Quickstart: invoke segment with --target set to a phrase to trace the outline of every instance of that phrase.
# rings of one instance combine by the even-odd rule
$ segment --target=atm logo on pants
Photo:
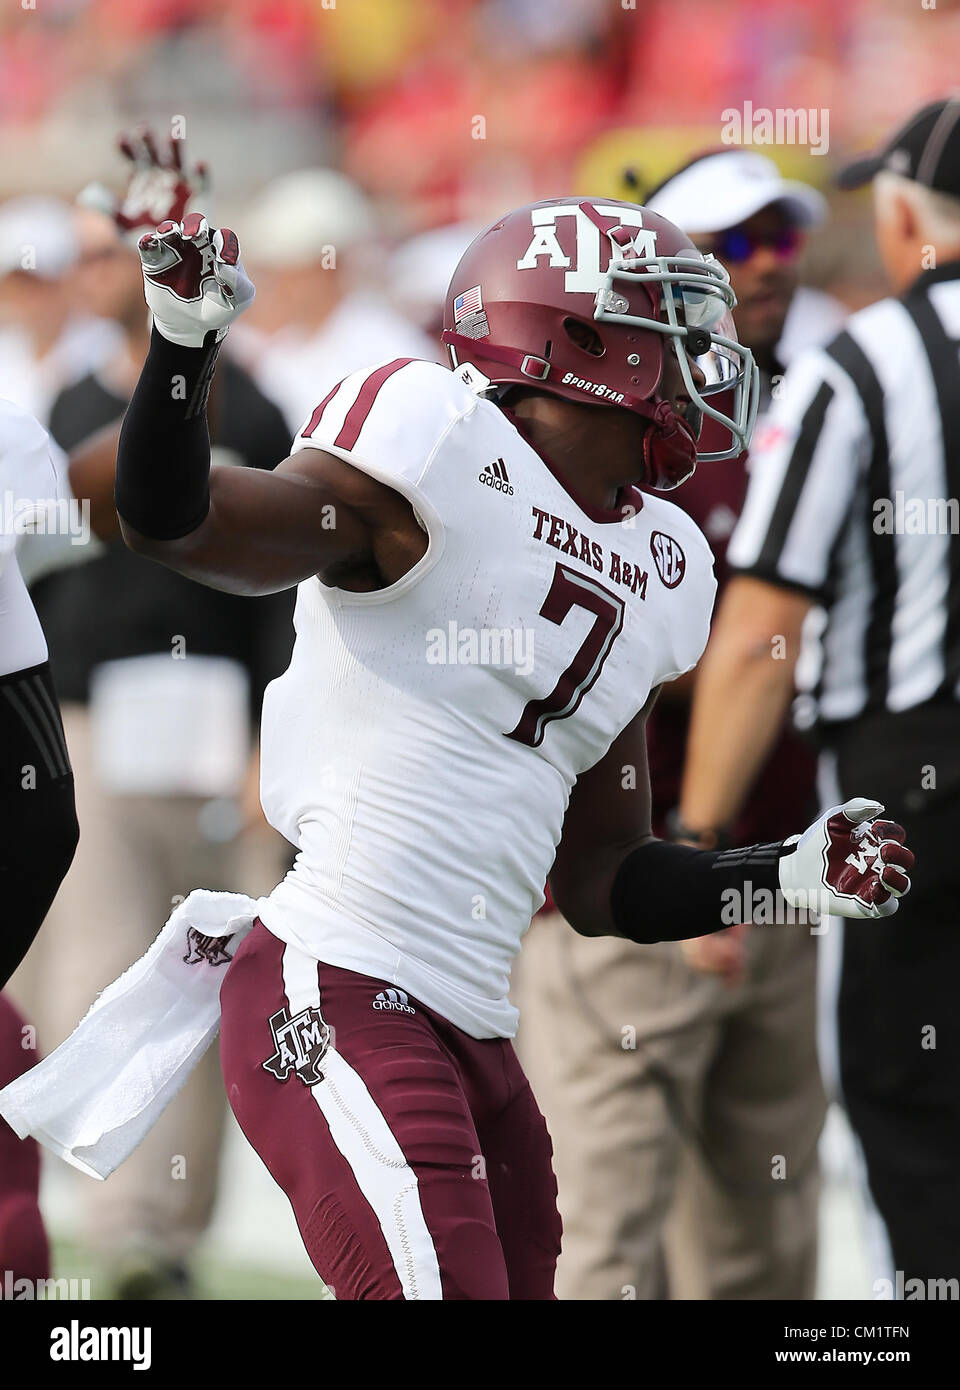
[[[269,1022],[275,1048],[274,1054],[262,1063],[262,1067],[281,1081],[286,1081],[293,1071],[308,1088],[324,1080],[318,1064],[331,1046],[332,1032],[317,1006],[310,1006],[291,1018],[285,1007],[272,1015]]]

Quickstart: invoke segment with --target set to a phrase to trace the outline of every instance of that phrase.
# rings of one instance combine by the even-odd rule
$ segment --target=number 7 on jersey
[[[622,629],[625,604],[621,597],[607,589],[595,579],[557,563],[551,585],[539,614],[560,626],[573,608],[582,608],[594,614],[594,621],[583,642],[549,694],[527,702],[516,727],[505,736],[532,747],[539,746],[550,721],[571,717],[598,678],[614,642]]]

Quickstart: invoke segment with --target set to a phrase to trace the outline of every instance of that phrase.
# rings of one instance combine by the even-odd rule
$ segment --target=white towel
[[[102,992],[73,1033],[48,1057],[0,1091],[0,1112],[22,1139],[29,1134],[68,1162],[93,1177],[105,1179],[142,1140],[208,1048],[220,1026],[219,992],[227,965],[258,914],[260,902],[244,895],[197,890],[176,908],[148,952]]]

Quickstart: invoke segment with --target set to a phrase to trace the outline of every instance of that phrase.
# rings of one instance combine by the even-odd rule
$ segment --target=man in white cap
[[[799,284],[798,264],[806,233],[822,224],[828,211],[823,196],[809,185],[783,178],[774,162],[762,154],[730,148],[698,156],[648,194],[644,204],[685,229],[702,251],[714,254],[728,269],[737,298],[736,320],[739,339],[750,346],[761,372],[761,413],[769,403],[770,391],[792,356],[801,348],[827,340],[842,325],[844,310],[831,296]]]
[[[379,290],[375,276],[382,271],[384,249],[373,210],[361,190],[345,176],[330,169],[308,169],[281,176],[264,191],[241,226],[246,259],[264,290],[253,318],[255,327],[239,335],[239,346],[262,391],[278,404],[292,433],[298,430],[321,396],[348,373],[376,358],[405,357],[435,359],[437,346],[391,307],[385,287]]]
[[[72,208],[65,201],[52,197],[22,197],[0,204],[0,378],[2,394],[45,424],[51,404],[61,389],[102,364],[117,348],[120,335],[112,324],[77,312],[69,291],[68,275],[77,260]]]
[[[482,224],[469,221],[448,224],[417,233],[402,243],[392,254],[389,263],[389,278],[393,306],[409,321],[418,327],[435,345],[434,357],[439,361],[445,360],[440,338],[443,326],[443,314],[446,289],[459,262],[466,249],[483,228]]]
[[[815,939],[802,929],[788,935],[735,926],[713,935],[626,952],[616,940],[585,942],[556,915],[544,913],[525,941],[514,999],[521,1004],[521,1054],[553,1133],[565,1246],[558,1267],[558,1292],[563,1298],[812,1298],[815,1290],[818,1181],[817,1142],[825,1110],[815,1040]],[[691,160],[644,199],[646,206],[683,227],[702,251],[714,253],[728,269],[737,298],[737,332],[760,366],[762,413],[793,351],[833,334],[844,312],[830,296],[798,285],[798,259],[806,230],[824,221],[826,202],[813,187],[783,179],[771,159],[731,148]],[[667,687],[646,724],[656,834],[711,849],[750,844],[758,828],[786,825],[798,805],[813,804],[814,760],[797,738],[783,736],[756,782],[750,802],[722,845],[690,834],[671,813],[679,800],[695,671]],[[747,491],[746,457],[701,469],[673,495],[710,540],[720,586],[726,579],[725,551]],[[772,1155],[781,1155],[784,1173],[771,1177]]]

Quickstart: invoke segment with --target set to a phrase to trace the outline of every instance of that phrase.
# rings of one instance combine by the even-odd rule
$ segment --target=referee
[[[919,864],[911,895],[891,920],[845,924],[838,1012],[840,1075],[847,1110],[864,1150],[871,1190],[886,1224],[902,1280],[960,1278],[960,871],[960,423],[960,99],[925,106],[898,130],[881,152],[844,170],[840,186],[856,187],[873,180],[875,227],[881,258],[895,295],[856,313],[829,346],[797,357],[755,447],[747,502],[727,552],[735,573],[719,609],[696,691],[681,805],[682,820],[695,831],[719,831],[733,823],[775,738],[797,677],[799,715],[819,738],[823,795],[840,802],[867,780],[893,819],[907,821]]]

